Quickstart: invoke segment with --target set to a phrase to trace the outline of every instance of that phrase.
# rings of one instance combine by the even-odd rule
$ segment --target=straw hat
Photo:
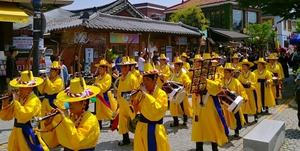
[[[220,59],[221,58],[217,53],[213,52],[212,51],[212,55],[213,57],[211,58],[215,58]]]
[[[241,66],[245,64],[247,64],[251,67],[255,64],[253,63],[248,61],[248,59],[243,59],[242,62],[239,62],[238,65]]]
[[[235,69],[232,65],[231,63],[226,63],[224,69],[225,70],[235,70]]]
[[[271,54],[265,59],[270,60],[274,59],[277,60],[278,58],[276,55],[272,54]]]
[[[177,56],[173,62],[174,64],[179,63],[183,63],[183,61],[178,57]]]
[[[235,53],[231,58],[232,59],[236,58],[237,59],[241,57],[237,56],[239,55]]]
[[[43,83],[44,80],[42,78],[38,77],[33,77],[32,71],[26,71],[28,70],[21,72],[21,77],[19,77],[10,81],[10,85],[13,87],[35,87]]]
[[[48,67],[45,68],[56,69],[62,69],[62,66],[60,66],[58,61],[53,61],[52,65]]]
[[[193,58],[190,60],[197,61],[203,61],[203,60],[200,54],[196,54],[194,58]]]
[[[211,59],[211,55],[208,53],[204,53],[202,59],[207,60],[207,59]]]
[[[165,55],[166,54],[160,54],[160,55],[159,59],[162,60],[162,59],[166,60],[167,59]]]
[[[145,71],[141,72],[141,75],[158,74],[160,71],[161,70],[154,69],[154,67],[148,62],[144,64],[144,70]]]
[[[125,57],[122,57],[122,62],[117,64],[118,65],[130,65],[134,64],[134,62],[133,64],[128,56]]]
[[[180,57],[182,57],[189,58],[185,52],[184,51]]]
[[[263,59],[265,58],[259,58],[258,61],[254,61],[255,64],[261,63],[266,64],[268,63]]]
[[[70,81],[70,87],[69,87],[65,90],[61,92],[57,95],[57,100],[59,100],[63,102],[76,102],[88,99],[93,97],[97,95],[100,91],[100,90],[98,87],[89,85],[86,85],[85,80],[82,78],[81,77],[83,86],[81,86],[80,78],[75,78]]]
[[[134,58],[131,58],[130,61],[132,64],[137,64],[137,63]]]
[[[111,66],[108,61],[105,60],[105,59],[101,59],[103,60],[100,60],[98,64],[95,64],[95,67],[106,66],[107,67],[111,67]]]

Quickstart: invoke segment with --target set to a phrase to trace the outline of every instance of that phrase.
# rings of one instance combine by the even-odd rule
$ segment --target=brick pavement
[[[295,151],[300,150],[300,131],[297,125],[297,117],[296,110],[287,106],[292,100],[294,85],[292,76],[288,81],[283,92],[283,99],[279,101],[279,105],[275,107],[269,109],[269,114],[260,114],[258,123],[264,119],[268,119],[279,120],[284,121],[286,125],[286,136],[285,141],[280,151]],[[164,119],[164,123],[168,135],[170,146],[173,151],[195,151],[195,143],[190,141],[191,134],[191,119],[189,119],[187,127],[182,126],[182,125],[177,128],[172,128],[169,126],[172,121],[169,111],[168,111]],[[109,128],[109,121],[103,123],[103,127],[104,127],[101,131],[100,137],[97,145],[96,150],[107,151],[113,150],[114,151],[129,151],[133,150],[133,144],[132,142],[129,146],[120,147],[117,145],[118,141],[122,139],[122,136],[117,133],[117,131],[111,132]],[[236,138],[232,137],[234,131],[230,130],[229,142],[223,146],[218,149],[221,151],[243,151],[243,137],[257,125],[254,121],[253,115],[248,118],[250,123],[245,126],[240,132],[240,137]],[[0,129],[0,144],[5,144],[0,147],[0,151],[6,151],[5,139],[7,141],[9,133],[12,126],[12,122],[6,122],[0,121],[1,126]],[[211,150],[210,144],[205,142],[204,146],[204,150]],[[55,149],[51,149],[54,151],[62,150],[60,146]],[[130,133],[130,138],[133,143],[133,139],[133,134]],[[91,110],[93,110],[93,106],[91,106]]]

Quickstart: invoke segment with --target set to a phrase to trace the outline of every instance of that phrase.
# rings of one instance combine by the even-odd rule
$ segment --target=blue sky
[[[97,6],[101,6],[112,2],[116,0],[74,0],[73,4],[69,5],[65,7],[62,8],[66,9],[71,10],[77,9],[80,9],[92,7]],[[161,5],[169,7],[182,2],[182,0],[129,0],[130,3],[134,4],[138,3],[142,3],[147,2]]]

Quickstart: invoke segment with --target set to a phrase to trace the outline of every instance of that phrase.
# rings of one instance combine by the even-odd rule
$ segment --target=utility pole
[[[33,55],[33,64],[32,68],[33,74],[35,77],[39,77],[40,76],[39,73],[39,40],[41,36],[41,31],[42,19],[41,21],[42,15],[41,9],[42,5],[42,1],[40,0],[32,0],[32,4],[34,12],[33,21],[33,43],[34,48]],[[35,89],[35,94],[38,95],[38,91],[39,90]]]

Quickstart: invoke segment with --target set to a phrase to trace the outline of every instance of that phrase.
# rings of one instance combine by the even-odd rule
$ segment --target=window
[[[262,18],[262,23],[265,22],[271,22],[271,25],[274,26],[274,19],[272,18]]]
[[[292,21],[290,20],[288,20],[288,31],[292,31]]]
[[[224,11],[222,10],[211,10],[213,11],[208,11],[204,12],[205,18],[209,20],[210,24],[211,27],[224,28],[225,28],[224,25],[225,25],[224,20]]]
[[[283,23],[284,26],[284,30],[286,30],[286,24],[287,24],[285,19]]]
[[[257,12],[249,12],[251,11],[247,12],[248,22],[248,24],[257,24]]]
[[[239,30],[239,31],[243,30],[243,11],[241,10],[237,10],[233,9],[233,15],[232,13],[233,18],[232,20],[233,30]]]

